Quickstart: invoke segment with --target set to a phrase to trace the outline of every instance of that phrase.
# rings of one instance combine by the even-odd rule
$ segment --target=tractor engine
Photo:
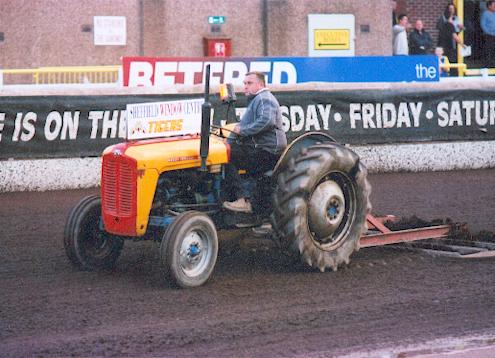
[[[200,138],[196,135],[121,143],[107,148],[103,153],[101,181],[102,214],[105,231],[115,235],[135,237],[144,235],[153,216],[175,215],[187,210],[209,211],[216,203],[214,192],[219,191],[222,174],[222,165],[228,162],[228,146],[223,140],[216,137],[211,137],[209,155],[206,161],[207,171],[198,170],[202,162],[199,151]]]
[[[219,187],[219,183],[222,179],[221,173],[202,173],[195,169],[165,172],[161,174],[157,185],[152,207],[151,214],[159,216],[174,215],[189,210],[195,210],[207,212],[212,208],[218,206]]]

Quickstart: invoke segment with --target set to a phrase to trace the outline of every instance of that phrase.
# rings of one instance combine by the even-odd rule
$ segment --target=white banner
[[[132,104],[127,104],[127,139],[139,139],[174,136],[189,134],[197,134],[201,132],[201,123],[202,105],[205,99],[192,99],[187,100],[160,102]]]
[[[108,45],[117,46],[126,46],[126,16],[94,16],[94,45],[99,46],[110,46]]]

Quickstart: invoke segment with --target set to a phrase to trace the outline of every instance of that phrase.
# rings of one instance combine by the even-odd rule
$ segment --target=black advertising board
[[[368,90],[329,91],[306,91],[274,92],[281,105],[284,129],[290,140],[307,131],[320,131],[328,133],[340,142],[354,145],[440,141],[495,140],[495,92],[491,90],[396,90],[388,89]],[[20,96],[0,97],[0,159],[16,159],[99,156],[106,146],[125,140],[125,108],[128,103],[155,102],[203,97],[199,95],[176,94],[172,95],[34,96]],[[215,122],[225,118],[225,107],[220,104],[216,95],[212,95]],[[246,105],[246,98],[239,93],[237,105],[239,114]]]

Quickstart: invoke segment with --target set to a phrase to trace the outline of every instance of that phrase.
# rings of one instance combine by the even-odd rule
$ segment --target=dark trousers
[[[251,198],[256,188],[257,178],[261,177],[264,173],[273,169],[280,155],[276,155],[262,149],[256,148],[250,143],[243,144],[236,142],[230,143],[231,151],[231,158],[230,163],[226,168],[226,175],[235,193],[236,199],[243,198]],[[242,169],[246,171],[246,174],[241,175],[237,172]]]
[[[491,67],[491,68],[495,67],[495,36],[487,35],[485,33],[484,38],[484,44],[485,62],[485,66],[487,67]]]

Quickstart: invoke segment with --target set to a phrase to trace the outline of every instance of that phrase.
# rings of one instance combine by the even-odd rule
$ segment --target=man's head
[[[495,1],[487,1],[486,4],[487,9],[492,12],[495,12]]]
[[[422,31],[424,27],[423,24],[422,20],[417,20],[415,24],[415,29],[418,31]]]
[[[406,27],[408,23],[408,19],[407,15],[403,14],[400,14],[398,17],[399,24],[404,27]]]
[[[253,95],[255,94],[263,88],[265,87],[265,77],[264,73],[260,72],[248,72],[245,76],[243,83],[244,83],[244,92],[246,96]]]

